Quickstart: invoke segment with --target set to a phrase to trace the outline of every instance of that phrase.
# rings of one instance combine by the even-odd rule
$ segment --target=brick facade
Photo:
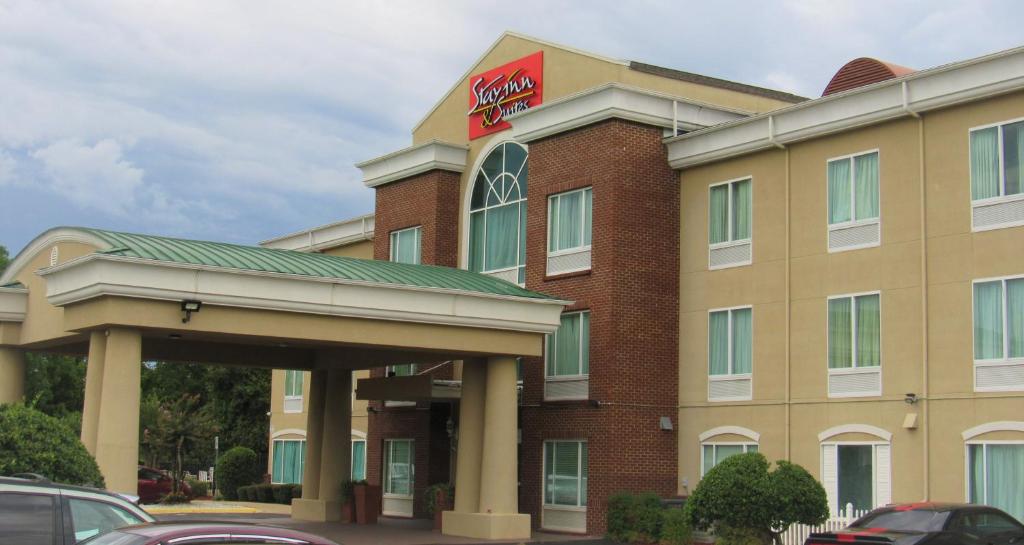
[[[520,511],[531,514],[534,526],[541,526],[543,441],[557,439],[588,440],[588,493],[587,532],[604,534],[607,497],[617,491],[653,491],[665,497],[676,494],[676,432],[659,430],[659,417],[675,418],[677,405],[679,245],[679,183],[668,164],[661,129],[613,119],[529,144],[526,287],[575,302],[568,310],[591,310],[590,401],[544,402],[544,359],[524,357],[520,460]],[[456,266],[460,198],[457,174],[436,171],[377,188],[375,258],[388,259],[390,230],[423,225],[422,263]],[[450,441],[441,433],[449,405],[421,403],[415,408],[385,408],[375,401],[378,412],[370,417],[368,445],[368,480],[381,480],[382,440],[389,438],[416,438],[416,465],[429,471],[416,471],[416,515],[422,516],[421,489],[447,475]],[[586,187],[593,187],[592,268],[589,272],[553,277],[546,276],[547,198],[553,194]],[[383,368],[372,373],[383,377]]]

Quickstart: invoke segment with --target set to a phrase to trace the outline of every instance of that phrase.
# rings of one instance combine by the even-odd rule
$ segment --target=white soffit
[[[969,60],[912,73],[904,76],[794,105],[750,118],[667,139],[669,164],[676,169],[693,166],[837,132],[984,98],[1024,88],[1024,46]]]
[[[26,314],[28,290],[24,288],[6,287],[0,287],[0,321],[16,322],[20,322],[24,321]]]
[[[332,248],[365,240],[372,240],[374,232],[374,214],[368,214],[362,216],[313,228],[299,232],[263,241],[258,244],[262,247],[280,249],[302,251],[317,251]]]
[[[534,107],[506,118],[512,124],[513,138],[520,142],[527,142],[613,118],[623,119],[666,128],[678,128],[693,130],[745,118],[750,113],[727,109],[617,83],[610,83]]]
[[[48,301],[55,306],[62,306],[103,296],[112,296],[175,301],[194,299],[210,305],[349,317],[546,333],[552,333],[558,328],[562,309],[566,301],[497,295],[456,290],[418,287],[182,264],[99,254],[91,254],[38,272],[46,279]]]
[[[370,188],[433,170],[446,170],[461,173],[466,167],[469,147],[435,140],[423,144],[403,149],[380,157],[356,164],[363,172],[363,183]]]

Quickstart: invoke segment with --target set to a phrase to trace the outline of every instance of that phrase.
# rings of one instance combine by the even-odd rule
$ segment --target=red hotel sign
[[[473,139],[509,128],[510,124],[503,120],[505,116],[525,110],[542,103],[543,51],[535,53],[478,75],[471,76],[469,80],[469,107],[468,118],[469,138]]]

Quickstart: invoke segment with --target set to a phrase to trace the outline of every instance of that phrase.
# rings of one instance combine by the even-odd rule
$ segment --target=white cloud
[[[0,149],[0,186],[16,183],[15,172],[17,165],[15,159],[2,149]]]
[[[105,139],[92,146],[73,140],[61,140],[32,153],[32,157],[42,162],[43,170],[47,176],[46,185],[52,192],[81,206],[116,215],[127,215],[138,211],[134,210],[138,191],[142,188],[144,172],[123,159],[121,146],[115,140]]]

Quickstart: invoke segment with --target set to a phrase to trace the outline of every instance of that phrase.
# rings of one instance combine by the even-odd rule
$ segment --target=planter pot
[[[348,523],[356,523],[356,511],[354,498],[351,499],[345,500],[341,507],[341,522]]]
[[[442,526],[442,515],[443,511],[450,510],[450,506],[448,504],[448,498],[446,492],[437,489],[435,497],[434,528],[436,530],[441,530]]]
[[[381,507],[382,490],[380,486],[359,484],[354,487],[354,492],[356,516],[356,520],[357,524],[376,524]]]

